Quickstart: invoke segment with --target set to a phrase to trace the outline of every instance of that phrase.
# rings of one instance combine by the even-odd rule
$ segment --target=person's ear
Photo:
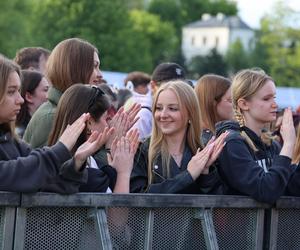
[[[158,87],[156,81],[151,80],[150,83],[152,95],[153,93],[154,95]]]
[[[249,106],[247,101],[245,99],[241,98],[239,99],[238,99],[237,103],[238,107],[242,110],[240,111],[247,111],[249,110]]]
[[[26,91],[25,98],[26,102],[29,103],[33,103],[33,95],[31,93],[27,92]]]

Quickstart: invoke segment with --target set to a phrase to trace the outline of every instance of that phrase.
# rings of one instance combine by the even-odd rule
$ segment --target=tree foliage
[[[228,68],[230,74],[234,73],[242,69],[248,68],[250,65],[250,53],[246,52],[244,48],[242,43],[239,39],[232,43],[227,52],[225,58],[226,61],[229,66]]]
[[[261,33],[259,43],[265,48],[267,64],[269,65],[269,70],[277,85],[290,86],[300,86],[300,77],[299,73],[300,59],[300,35],[299,28],[290,25],[294,24],[296,19],[300,19],[299,13],[293,11],[282,2],[278,2],[274,12],[270,15],[264,18],[261,23]]]
[[[227,70],[228,66],[224,59],[222,55],[218,53],[216,49],[212,49],[208,55],[206,56],[197,56],[191,59],[191,61],[188,65],[189,76],[193,79],[199,79],[202,75],[210,73],[219,74],[217,75],[227,76]]]

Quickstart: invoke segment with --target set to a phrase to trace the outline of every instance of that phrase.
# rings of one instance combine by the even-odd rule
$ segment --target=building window
[[[208,38],[204,37],[203,36],[202,41],[203,46],[205,46],[207,41],[207,39]]]
[[[219,42],[219,37],[216,37],[215,40],[215,48],[218,48]]]
[[[195,37],[193,36],[191,40],[191,45],[195,45]]]

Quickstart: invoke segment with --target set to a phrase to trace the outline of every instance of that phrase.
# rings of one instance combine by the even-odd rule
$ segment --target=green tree
[[[11,1],[0,1],[0,34],[1,32],[0,41],[0,53],[1,53],[10,58],[14,57],[17,50],[22,47],[28,42],[29,38],[29,32],[27,28],[28,26],[28,18],[30,11],[30,6],[28,1],[9,0]]]
[[[174,56],[178,42],[173,25],[170,23],[161,21],[159,16],[148,13],[146,11],[134,10],[130,12],[130,19],[132,23],[132,28],[135,34],[139,34],[144,37],[140,42],[147,41],[146,45],[150,46],[143,49],[147,50],[152,56],[152,69],[158,64],[163,61],[169,61]]]
[[[300,51],[300,35],[299,28],[290,25],[298,18],[299,22],[299,14],[293,11],[282,2],[278,2],[272,14],[264,18],[261,23],[261,29],[260,44],[266,48],[267,58],[267,62],[269,66],[269,70],[277,85],[290,86],[300,86],[300,77],[299,73],[300,60],[299,55]]]
[[[219,74],[217,75],[227,76],[227,69],[228,67],[226,62],[222,56],[222,55],[218,53],[216,49],[212,49],[208,55],[206,56],[199,56],[193,57],[187,66],[189,78],[190,77],[193,79],[199,79],[202,75],[210,73]]]
[[[250,59],[249,53],[246,52],[240,39],[238,39],[233,43],[231,44],[226,53],[225,59],[228,65],[229,73],[234,73],[241,69],[248,68],[250,65],[249,57]]]

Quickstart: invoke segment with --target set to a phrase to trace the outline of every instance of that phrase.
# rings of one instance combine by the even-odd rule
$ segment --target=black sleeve
[[[87,168],[88,174],[88,178],[87,183],[80,186],[79,191],[82,192],[106,192],[109,186],[110,182],[109,176],[103,171],[102,171],[98,169],[91,168]]]
[[[228,140],[218,160],[220,161],[219,170],[221,176],[229,187],[243,194],[248,195],[259,201],[273,204],[281,195],[283,195],[290,177],[294,171],[295,168],[291,166],[291,159],[285,156],[278,155],[274,157],[272,165],[268,172],[264,172],[264,171],[253,158],[245,142],[239,139]]]
[[[300,196],[300,166],[294,165],[296,169],[296,170],[292,175],[288,183],[287,191],[287,195],[296,196]]]
[[[130,181],[130,193],[136,193],[145,192],[147,188],[148,182],[148,175],[147,171],[148,165],[147,167],[148,161],[148,152],[147,148],[144,144],[140,144],[135,156],[133,169],[131,174]]]
[[[60,168],[62,164],[71,158],[71,154],[68,150],[62,143],[58,142],[58,143],[51,147],[45,147],[41,149],[32,150],[28,155],[11,160],[0,160],[0,190],[4,191],[23,192],[35,192],[45,187],[47,183],[51,182],[59,173]]]
[[[172,194],[179,193],[190,185],[194,182],[193,178],[187,170],[186,170],[172,178],[168,178],[159,183],[150,184],[147,189],[148,194],[149,193],[163,193]]]
[[[206,175],[202,174],[197,178],[196,183],[200,190],[199,194],[200,193],[205,194],[217,194],[219,195],[224,194],[223,185],[219,174],[217,168],[217,164],[215,164],[210,167],[210,169],[209,174]]]

